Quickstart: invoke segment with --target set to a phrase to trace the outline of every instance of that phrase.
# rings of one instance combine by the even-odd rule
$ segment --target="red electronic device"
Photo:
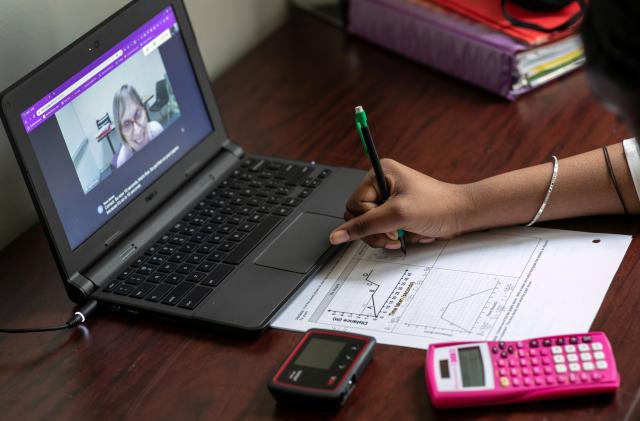
[[[373,351],[376,343],[375,338],[351,333],[316,329],[310,329],[271,379],[268,386],[271,393],[278,401],[288,404],[335,408],[343,404],[355,387],[357,381],[373,356]]]

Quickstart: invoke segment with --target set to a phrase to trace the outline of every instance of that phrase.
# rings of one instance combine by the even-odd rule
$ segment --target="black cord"
[[[64,325],[32,328],[0,328],[0,333],[27,333],[42,332],[62,330],[75,327],[85,322],[86,318],[97,308],[97,301],[93,299],[86,302],[75,311],[73,315]]]

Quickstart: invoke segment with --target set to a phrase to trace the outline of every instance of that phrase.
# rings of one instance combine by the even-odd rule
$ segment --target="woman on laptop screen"
[[[123,147],[118,151],[116,162],[116,167],[119,167],[145,146],[163,131],[162,125],[156,121],[152,121],[149,116],[148,112],[141,98],[133,86],[127,85],[123,85],[114,96],[113,105],[113,113],[119,133],[124,142]]]

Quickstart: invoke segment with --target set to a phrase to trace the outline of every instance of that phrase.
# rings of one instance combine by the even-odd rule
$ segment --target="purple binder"
[[[403,0],[350,0],[348,31],[370,41],[397,52],[412,59],[428,65],[511,100],[532,89],[528,87],[513,91],[515,68],[515,54],[529,47],[499,32],[465,18],[443,10],[434,5]]]

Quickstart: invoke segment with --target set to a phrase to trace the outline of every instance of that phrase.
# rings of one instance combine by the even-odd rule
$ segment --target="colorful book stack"
[[[584,54],[579,36],[573,31],[549,34],[513,26],[503,18],[499,0],[351,0],[349,8],[349,32],[478,86],[512,100],[523,94],[576,69],[584,63]],[[570,6],[553,16],[541,19],[522,10],[520,16],[546,27],[553,27],[576,11]]]

